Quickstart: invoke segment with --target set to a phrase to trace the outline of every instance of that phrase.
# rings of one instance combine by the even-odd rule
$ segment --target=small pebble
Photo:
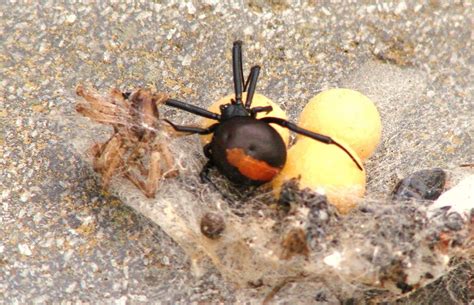
[[[211,239],[216,239],[220,237],[225,229],[225,221],[223,216],[217,213],[211,212],[209,212],[205,214],[201,220],[201,230],[202,234]]]
[[[446,181],[446,173],[442,169],[434,168],[436,169],[421,170],[416,172],[401,180],[396,186],[392,192],[392,198],[395,200],[406,200],[412,198],[416,199],[435,200],[440,196],[443,191]]]
[[[31,196],[32,195],[28,192],[23,192],[25,193],[21,194],[20,199],[20,201],[24,203],[28,201]]]
[[[161,259],[161,264],[165,266],[169,266],[170,265],[170,261],[169,257],[165,255],[165,257],[164,255]]]
[[[78,17],[74,14],[71,14],[66,17],[66,22],[69,24],[71,24],[75,22],[77,18]]]
[[[32,254],[32,253],[28,245],[26,244],[19,244],[18,246],[19,252],[23,255],[27,256],[31,256]]]

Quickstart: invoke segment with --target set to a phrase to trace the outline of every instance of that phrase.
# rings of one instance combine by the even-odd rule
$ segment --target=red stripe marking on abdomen
[[[234,148],[226,150],[227,159],[228,163],[237,168],[242,175],[253,180],[260,181],[269,181],[273,179],[282,169],[280,168],[273,167],[264,161],[257,160],[250,156],[246,154],[244,150],[240,148]]]

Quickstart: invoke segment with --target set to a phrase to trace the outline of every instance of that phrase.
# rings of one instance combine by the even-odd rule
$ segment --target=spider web
[[[278,208],[270,190],[264,187],[248,192],[236,189],[214,171],[211,178],[220,190],[200,183],[198,174],[205,161],[199,140],[196,136],[160,140],[169,142],[180,172],[178,178],[162,180],[155,199],[148,199],[128,181],[117,174],[110,189],[127,204],[159,225],[184,249],[191,259],[194,273],[198,276],[204,273],[206,264],[211,262],[227,280],[241,287],[236,296],[243,297],[249,287],[258,287],[260,293],[283,301],[285,297],[302,298],[311,290],[311,299],[317,295],[326,300],[365,299],[406,301],[409,297],[401,295],[409,290],[410,296],[417,300],[438,295],[453,303],[467,303],[470,297],[466,292],[467,279],[472,282],[473,241],[471,220],[464,221],[461,229],[452,232],[446,229],[446,216],[429,217],[430,201],[396,201],[388,199],[390,192],[400,179],[420,169],[443,168],[448,174],[448,189],[474,173],[469,167],[459,168],[460,164],[473,162],[465,157],[472,155],[474,130],[471,124],[473,112],[460,112],[457,116],[443,114],[454,109],[432,99],[434,89],[428,85],[426,76],[414,69],[403,69],[385,64],[369,62],[340,82],[339,87],[355,89],[370,97],[376,104],[381,114],[383,126],[382,142],[375,154],[365,164],[367,172],[367,194],[358,207],[346,216],[337,216],[331,206],[308,204],[303,200],[287,213]],[[91,161],[86,151],[93,143],[106,141],[112,130],[76,115],[73,123],[77,128],[69,128],[64,137],[86,160]],[[211,211],[220,213],[225,218],[226,230],[222,237],[216,240],[207,239],[199,230],[202,216]],[[282,240],[300,228],[307,231],[308,255],[286,255]],[[442,248],[431,238],[443,232],[459,244]],[[53,118],[66,122],[68,116],[60,114]],[[327,215],[329,220],[321,222],[321,215]],[[224,200],[221,194],[228,194],[231,200]]]

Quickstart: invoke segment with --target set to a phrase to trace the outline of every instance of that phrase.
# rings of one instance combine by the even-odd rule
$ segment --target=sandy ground
[[[473,7],[468,1],[415,3],[405,2],[378,4],[317,4],[281,1],[248,1],[229,5],[207,0],[201,4],[165,2],[147,3],[58,4],[54,1],[28,5],[5,1],[0,4],[0,271],[0,303],[47,303],[64,301],[119,304],[156,302],[165,304],[259,302],[251,290],[237,296],[232,285],[224,282],[219,273],[211,268],[199,279],[190,272],[191,266],[183,251],[153,222],[128,207],[125,202],[104,192],[88,161],[63,136],[70,126],[58,123],[59,116],[74,120],[75,85],[87,82],[101,89],[116,87],[124,89],[152,86],[203,106],[232,91],[230,57],[230,46],[235,39],[244,40],[248,63],[260,63],[264,68],[258,90],[284,107],[294,120],[310,97],[325,88],[347,86],[366,92],[377,102],[389,100],[392,106],[385,105],[382,116],[388,132],[381,149],[367,165],[369,171],[382,167],[390,181],[420,167],[451,167],[457,164],[473,162],[474,113],[473,88],[472,26]],[[446,278],[400,302],[439,304],[467,300],[467,285],[448,289],[454,296],[444,292],[451,282]],[[452,275],[464,277],[473,264],[468,262]],[[392,70],[398,83],[377,82]],[[328,304],[331,300],[308,299],[307,303]],[[288,293],[286,303],[295,302],[295,291]],[[415,99],[417,107],[401,107]],[[377,191],[390,188],[371,183]],[[185,115],[182,120],[193,120],[192,116]],[[348,305],[358,300],[345,300]]]

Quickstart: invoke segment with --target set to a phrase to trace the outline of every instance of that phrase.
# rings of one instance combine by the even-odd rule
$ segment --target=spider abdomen
[[[286,161],[286,146],[277,131],[268,124],[251,117],[234,117],[221,123],[215,131],[210,145],[211,159],[221,173],[234,183],[242,185],[260,185],[273,179],[282,169]]]

